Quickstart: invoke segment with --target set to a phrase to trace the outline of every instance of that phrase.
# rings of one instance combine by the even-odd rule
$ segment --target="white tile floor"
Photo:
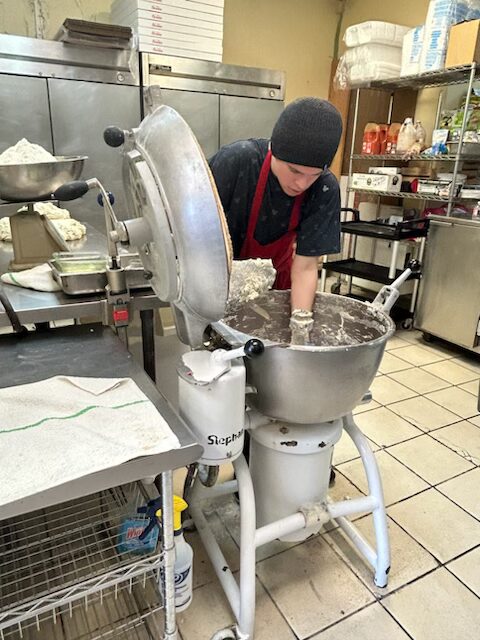
[[[352,548],[339,529],[331,526],[322,534],[301,544],[287,545],[275,542],[260,551],[257,566],[257,595],[256,640],[459,640],[477,640],[480,636],[480,419],[477,409],[477,393],[480,376],[480,360],[457,352],[443,345],[423,343],[420,333],[400,331],[389,342],[378,376],[372,386],[374,401],[356,411],[356,421],[370,440],[382,473],[386,499],[392,551],[392,566],[388,588],[374,588],[370,570]],[[197,534],[189,534],[195,550],[195,582],[194,599],[191,608],[178,617],[183,640],[208,640],[215,631],[232,623],[233,618]],[[334,462],[337,469],[337,482],[332,491],[335,499],[355,496],[367,490],[358,454],[345,435],[335,449]],[[222,532],[222,544],[234,570],[239,568],[235,558],[238,539],[238,515],[236,505],[225,498],[210,515],[216,530]],[[366,516],[357,521],[366,538],[372,538],[371,518]]]

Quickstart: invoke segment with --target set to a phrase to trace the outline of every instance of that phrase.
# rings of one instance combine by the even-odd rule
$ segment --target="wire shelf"
[[[450,198],[435,195],[414,193],[403,192],[383,191],[378,191],[366,189],[349,188],[348,191],[353,192],[372,195],[377,196],[383,196],[400,198],[405,199],[414,199],[418,200],[431,201],[448,202]],[[459,197],[452,200],[455,202],[459,200]]]
[[[137,507],[146,503],[149,497],[138,482],[125,486],[107,490],[87,497],[0,522],[0,639],[7,638],[5,630],[14,627],[22,633],[23,628],[32,625],[37,628],[48,617],[54,620],[59,611],[72,613],[73,607],[80,605],[87,610],[91,603],[103,599],[112,590],[115,598],[123,583],[131,591],[135,584],[145,582],[148,576],[154,576],[157,582],[163,555],[158,549],[148,555],[122,552],[118,548],[120,527],[126,517],[136,515]]]
[[[400,162],[418,161],[433,162],[441,161],[444,162],[453,162],[457,159],[455,155],[450,154],[435,156],[413,155],[406,158],[402,155],[392,154],[352,154],[352,160],[376,160]],[[462,161],[476,161],[480,162],[480,155],[468,154],[461,154],[458,158]]]
[[[458,84],[462,84],[468,82],[473,66],[475,66],[475,77],[480,76],[480,68],[475,65],[464,65],[455,67],[413,75],[381,80],[372,81],[353,85],[352,88],[356,89],[365,88],[392,90],[406,88],[420,89],[437,86],[442,86]]]
[[[90,598],[87,605],[81,601],[68,606],[64,605],[32,622],[22,624],[21,628],[13,626],[2,632],[0,636],[3,640],[63,640],[109,640],[113,638],[129,640],[158,640],[164,636],[164,618],[155,578],[145,576],[128,583],[124,583],[117,588],[103,592],[96,598]]]

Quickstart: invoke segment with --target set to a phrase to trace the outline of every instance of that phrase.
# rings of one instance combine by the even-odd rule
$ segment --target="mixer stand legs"
[[[380,473],[373,453],[370,447],[368,440],[355,424],[352,413],[343,418],[344,429],[348,433],[358,450],[362,460],[367,478],[369,492],[369,496],[373,498],[376,505],[372,510],[374,529],[376,540],[376,552],[367,544],[348,519],[342,516],[335,520],[357,548],[368,560],[375,570],[374,581],[378,587],[386,587],[388,580],[388,575],[390,568],[390,549],[386,514]]]
[[[368,481],[369,495],[335,502],[326,497],[316,504],[305,505],[302,510],[258,528],[256,524],[254,487],[248,465],[243,454],[233,462],[236,479],[210,488],[204,487],[197,478],[193,487],[190,503],[190,511],[198,532],[235,617],[236,624],[215,634],[211,640],[253,640],[255,613],[255,552],[256,548],[274,540],[308,528],[312,526],[311,518],[320,522],[335,521],[361,554],[374,569],[374,582],[379,587],[386,587],[390,565],[390,554],[388,533],[382,486],[378,467],[367,438],[359,430],[351,414],[343,418],[343,427],[352,439],[360,454]],[[204,515],[201,504],[203,500],[227,495],[238,491],[240,500],[240,568],[238,584]],[[347,516],[365,512],[372,512],[377,548],[372,548]]]

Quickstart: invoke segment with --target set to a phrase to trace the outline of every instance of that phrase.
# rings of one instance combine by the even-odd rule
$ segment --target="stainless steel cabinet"
[[[480,351],[479,325],[480,315],[480,271],[478,263],[478,257],[480,249],[480,222],[450,218],[435,218],[431,220],[421,280],[420,295],[415,318],[415,326],[422,331],[444,339],[458,345],[474,351]]]
[[[49,101],[46,79],[14,75],[0,74],[0,152],[13,145],[22,137],[28,138],[29,142],[38,144],[53,153],[53,147],[49,116]]]
[[[283,102],[279,101],[233,96],[220,96],[220,132],[219,145],[221,146],[237,140],[252,138],[270,138],[274,124],[283,109]]]
[[[206,156],[209,157],[225,144],[238,140],[254,137],[270,137],[274,125],[283,107],[285,84],[285,73],[280,71],[261,69],[167,56],[141,54],[141,62],[146,110],[161,104],[166,104],[176,109],[192,128]]]
[[[185,120],[190,126],[206,156],[209,157],[215,153],[218,149],[219,131],[219,96],[214,94],[164,89],[160,90],[158,99],[161,103],[169,106],[176,110]]]
[[[113,124],[125,129],[132,128],[141,123],[139,87],[57,79],[48,79],[51,107],[51,118],[54,147],[56,155],[89,155],[83,173],[84,178],[96,177],[103,183],[106,189],[114,193],[116,201],[115,207],[119,217],[123,218],[127,215],[122,176],[122,155],[106,145],[103,139],[103,132],[106,127]],[[96,192],[90,192],[80,200],[70,203],[68,207],[76,217],[91,224],[100,230],[104,224],[104,210],[96,203]]]

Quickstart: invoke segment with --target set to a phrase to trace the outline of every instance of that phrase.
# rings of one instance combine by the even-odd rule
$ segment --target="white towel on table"
[[[135,458],[156,454],[180,447],[178,439],[154,406],[131,379],[74,377],[58,376],[39,382],[0,389],[0,506],[40,492],[86,475],[117,466]]]
[[[1,279],[4,283],[20,287],[29,288],[34,290],[46,292],[58,291],[62,290],[60,286],[53,277],[52,271],[49,265],[45,263],[32,268],[16,272],[8,272],[0,276]]]

